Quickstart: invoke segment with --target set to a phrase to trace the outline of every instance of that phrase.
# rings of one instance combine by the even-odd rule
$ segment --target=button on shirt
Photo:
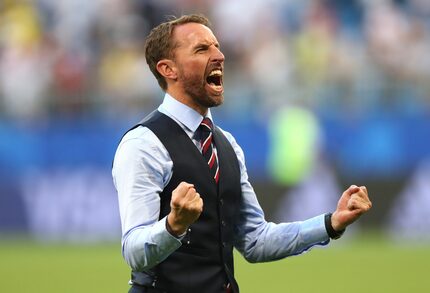
[[[133,270],[144,271],[149,269],[162,261],[181,246],[181,237],[175,237],[166,230],[166,216],[159,221],[160,203],[159,195],[167,185],[172,176],[173,163],[166,149],[154,133],[146,127],[140,126],[126,133],[121,141],[116,152],[112,171],[113,179],[118,194],[122,231],[122,249],[124,258]],[[300,254],[315,245],[325,245],[330,241],[325,227],[323,215],[299,222],[275,224],[265,221],[262,209],[259,204],[255,193],[249,181],[245,163],[244,153],[231,134],[221,130],[231,144],[237,156],[240,165],[242,197],[238,210],[241,216],[237,224],[239,232],[234,241],[235,248],[250,262],[261,262],[279,259],[292,255]],[[163,101],[158,110],[178,123],[201,152],[200,143],[193,139],[194,134],[203,118],[199,113],[166,94]],[[213,120],[209,109],[207,116]]]

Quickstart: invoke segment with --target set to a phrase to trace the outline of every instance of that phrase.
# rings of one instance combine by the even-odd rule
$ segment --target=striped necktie
[[[217,184],[219,180],[219,172],[218,159],[216,151],[213,146],[213,126],[212,121],[208,118],[204,118],[201,123],[199,127],[201,134],[201,138],[200,143],[201,141],[202,154],[208,164],[211,174]]]

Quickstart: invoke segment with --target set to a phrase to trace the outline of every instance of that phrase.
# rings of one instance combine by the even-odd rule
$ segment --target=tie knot
[[[207,117],[203,119],[200,125],[200,126],[204,132],[205,131],[211,132],[213,128],[213,126],[212,122],[209,117],[208,119]]]

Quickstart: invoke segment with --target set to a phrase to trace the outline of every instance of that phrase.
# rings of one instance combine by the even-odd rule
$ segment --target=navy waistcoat
[[[137,283],[150,277],[154,286],[165,292],[172,293],[218,293],[225,292],[224,285],[230,283],[235,293],[240,292],[234,278],[233,255],[233,241],[241,196],[240,171],[237,157],[230,143],[218,128],[214,127],[213,139],[216,146],[219,161],[220,175],[218,186],[211,176],[209,167],[204,158],[187,134],[175,121],[158,111],[155,111],[138,124],[149,128],[158,138],[166,148],[173,162],[173,172],[171,180],[160,195],[160,220],[170,213],[171,192],[183,181],[193,184],[203,200],[204,208],[198,220],[190,226],[180,248],[148,272],[132,272],[132,281]]]

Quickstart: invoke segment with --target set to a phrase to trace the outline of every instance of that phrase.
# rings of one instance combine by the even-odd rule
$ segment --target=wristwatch
[[[332,226],[331,217],[332,217],[332,213],[329,213],[325,214],[325,227],[328,234],[331,239],[338,239],[344,234],[345,230],[346,229],[344,229],[340,231],[336,231]]]

